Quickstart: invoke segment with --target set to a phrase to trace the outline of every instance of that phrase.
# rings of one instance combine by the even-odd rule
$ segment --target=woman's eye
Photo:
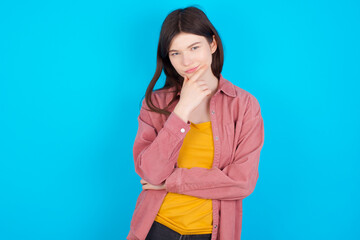
[[[196,46],[195,46],[191,48],[193,49],[191,50],[195,50],[200,47]]]
[[[171,56],[174,56],[178,54],[179,53],[172,53]]]

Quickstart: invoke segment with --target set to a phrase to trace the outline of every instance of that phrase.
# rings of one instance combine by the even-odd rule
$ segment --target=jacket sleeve
[[[155,118],[153,117],[159,113],[150,112],[145,108],[146,104],[144,98],[138,119],[138,128],[133,147],[133,153],[136,173],[142,178],[154,185],[161,185],[165,180],[174,170],[182,143],[187,133],[190,129],[190,122],[185,122],[177,115],[173,111],[168,117],[161,130],[157,131],[154,125]]]
[[[215,167],[209,169],[196,167],[188,169],[186,168],[176,168],[173,172],[167,179],[165,183],[166,191],[208,199],[229,200],[235,200],[242,199],[250,195],[254,190],[258,177],[258,167],[260,155],[264,140],[264,127],[259,104],[257,100],[251,95],[248,107],[244,114],[241,132],[238,139],[233,162],[221,170]]]

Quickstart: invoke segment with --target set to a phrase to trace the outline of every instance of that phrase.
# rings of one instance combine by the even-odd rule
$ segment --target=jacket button
[[[218,136],[217,137],[216,135],[215,140],[218,140]]]
[[[213,109],[211,113],[214,114],[215,112]]]
[[[183,128],[182,127],[180,131],[183,133],[185,132],[185,129]]]
[[[217,225],[214,225],[214,228],[217,228]]]

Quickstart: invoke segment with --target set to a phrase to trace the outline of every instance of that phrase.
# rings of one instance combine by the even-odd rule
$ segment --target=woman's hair
[[[212,60],[211,69],[214,75],[219,79],[222,70],[224,58],[222,42],[216,30],[203,11],[195,7],[186,7],[188,8],[178,9],[173,11],[167,16],[162,25],[159,40],[157,52],[157,62],[155,74],[147,88],[145,95],[145,101],[150,111],[157,112],[161,114],[170,115],[170,112],[166,110],[179,96],[176,94],[181,91],[184,78],[178,74],[172,65],[169,58],[169,52],[170,44],[173,38],[180,33],[189,33],[202,36],[206,38],[209,44],[213,41],[213,35],[215,35],[215,39],[217,43],[217,49],[212,55]],[[175,86],[175,89],[173,97],[169,104],[163,109],[159,108],[153,104],[151,97],[154,87],[160,76],[163,70],[166,76],[166,81],[163,87],[157,90],[170,88]]]

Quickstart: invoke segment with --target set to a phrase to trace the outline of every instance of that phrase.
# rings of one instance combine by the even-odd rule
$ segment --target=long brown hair
[[[218,33],[203,11],[195,7],[191,6],[186,8],[174,10],[166,17],[162,25],[159,40],[157,52],[157,62],[155,74],[147,88],[145,95],[145,101],[150,111],[157,112],[161,114],[170,115],[170,113],[167,109],[173,102],[180,97],[176,94],[181,91],[184,78],[178,74],[172,65],[169,58],[169,49],[172,39],[181,32],[199,35],[205,37],[210,44],[213,40],[213,35],[215,35],[215,39],[217,43],[217,49],[212,55],[212,61],[211,68],[214,75],[219,79],[223,66],[224,56],[222,43]],[[163,109],[159,108],[152,103],[151,97],[154,87],[160,76],[163,70],[166,76],[166,81],[163,87],[158,90],[171,88],[175,86],[175,89],[173,97],[169,104]]]

